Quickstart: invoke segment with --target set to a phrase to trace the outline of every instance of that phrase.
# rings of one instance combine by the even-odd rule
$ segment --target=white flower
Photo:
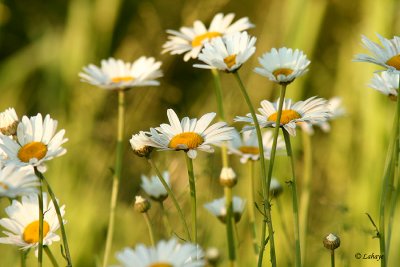
[[[40,185],[37,177],[33,172],[32,168],[26,167],[21,168],[13,165],[9,165],[1,169],[0,167],[0,197],[4,197],[15,198],[18,196],[27,195],[33,193],[38,193],[36,186]]]
[[[384,71],[379,74],[375,73],[373,77],[369,86],[370,87],[392,98],[397,99],[399,86],[399,75],[400,74],[391,72],[385,71]]]
[[[280,127],[282,127],[291,135],[296,135],[296,131],[295,129],[297,124],[303,122],[314,124],[326,121],[330,117],[330,112],[326,105],[327,101],[321,98],[312,97],[304,101],[298,101],[294,105],[290,99],[285,99],[283,103],[282,113],[280,123]],[[275,127],[277,116],[277,111],[279,102],[279,98],[274,104],[264,99],[261,103],[261,108],[258,109],[261,114],[256,114],[260,127]],[[247,122],[254,124],[251,114],[247,114],[246,117],[242,117],[236,116],[235,121]],[[245,131],[254,129],[254,126],[245,126],[243,130]]]
[[[224,197],[217,199],[213,201],[205,204],[204,207],[212,214],[218,218],[221,222],[225,223],[227,212],[226,205],[226,201]],[[233,215],[235,222],[239,222],[245,207],[246,201],[240,198],[240,197],[235,196],[234,195],[232,205],[233,203]]]
[[[6,135],[15,135],[18,123],[19,122],[18,117],[14,108],[9,108],[2,112],[0,114],[0,133]]]
[[[264,54],[259,58],[259,62],[262,66],[254,69],[255,72],[270,79],[272,81],[282,84],[286,84],[290,83],[295,79],[303,75],[308,71],[308,67],[310,63],[306,56],[301,50],[295,49],[294,51],[290,48],[283,47],[278,50],[274,48],[269,52]]]
[[[365,54],[359,54],[355,55],[355,57],[353,61],[358,62],[367,62],[379,65],[387,69],[394,71],[400,71],[400,37],[394,36],[394,39],[387,39],[378,34],[377,35],[382,45],[374,42],[367,38],[366,36],[362,35],[362,42],[365,48],[369,50],[374,56],[370,56]]]
[[[193,27],[181,27],[179,31],[171,30],[167,30],[167,33],[171,35],[167,38],[170,39],[163,45],[163,49],[162,53],[169,52],[172,54],[181,54],[185,53],[184,57],[184,61],[187,61],[191,58],[197,58],[204,44],[213,38],[236,32],[240,32],[248,29],[254,27],[254,25],[250,23],[247,17],[242,18],[232,24],[235,15],[231,13],[225,16],[221,13],[217,13],[212,20],[208,30],[202,22],[197,20],[193,23]]]
[[[0,225],[7,230],[2,232],[8,236],[0,238],[0,243],[15,245],[20,247],[24,250],[31,248],[35,248],[35,252],[37,253],[39,241],[39,211],[38,198],[37,194],[30,194],[30,195],[22,197],[21,202],[13,200],[12,204],[5,209],[6,212],[9,218],[4,218],[0,220]],[[43,194],[43,209],[44,213],[43,228],[43,245],[50,246],[55,241],[59,241],[60,237],[55,232],[59,227],[59,223],[53,202],[48,203],[46,194]],[[65,206],[60,207],[61,215],[64,216],[65,212]]]
[[[121,264],[122,267],[204,267],[205,263],[203,259],[204,254],[201,248],[195,244],[187,243],[179,244],[176,239],[171,239],[168,241],[161,240],[155,247],[147,247],[141,244],[137,245],[134,249],[127,247],[121,251],[116,253],[116,257]]]
[[[227,126],[226,122],[218,122],[210,126],[209,125],[216,115],[214,112],[203,115],[199,120],[185,117],[180,121],[177,115],[172,109],[168,109],[167,113],[170,124],[161,124],[160,127],[150,129],[150,133],[153,144],[152,146],[159,148],[162,150],[184,150],[190,158],[194,159],[197,155],[197,150],[208,152],[213,152],[214,150],[211,145],[218,145],[233,138],[233,128]]]
[[[143,56],[131,63],[122,62],[122,60],[111,58],[101,61],[101,68],[91,64],[83,68],[83,72],[79,73],[80,80],[105,89],[115,90],[126,89],[141,86],[158,86],[159,82],[155,79],[162,77],[162,73],[160,69],[161,62],[157,61],[157,63],[153,57],[147,58]]]
[[[254,45],[256,41],[256,37],[251,37],[245,32],[236,32],[236,33],[224,36],[223,38],[219,37],[212,39],[211,41],[204,44],[204,47],[198,57],[198,59],[206,63],[207,64],[194,64],[193,66],[198,68],[213,69],[217,69],[229,72],[233,72],[240,68],[249,58],[254,53],[256,49]]]
[[[153,147],[151,146],[152,142],[148,135],[146,135],[146,133],[140,130],[139,134],[134,134],[130,140],[130,142],[133,152],[140,157],[148,157],[152,151]]]
[[[236,130],[234,138],[230,141],[228,146],[229,152],[240,156],[240,162],[243,164],[247,163],[248,160],[252,160],[255,161],[260,159],[260,155],[257,136],[255,130],[250,131],[245,131],[239,134]],[[272,148],[273,140],[273,133],[270,131],[265,131],[262,136],[264,152],[264,157],[268,160],[270,157]],[[285,149],[285,143],[279,135],[278,137],[276,150],[281,151]]]
[[[17,132],[17,138],[14,140],[8,136],[0,135],[0,148],[3,150],[7,157],[4,162],[7,164],[11,163],[20,166],[28,166],[26,165],[41,166],[45,162],[66,153],[66,149],[60,146],[69,140],[64,138],[65,129],[63,129],[56,133],[57,125],[57,121],[50,118],[50,115],[46,115],[43,121],[42,115],[40,113],[35,116],[29,118],[24,116],[18,125]]]
[[[146,175],[141,175],[141,179],[142,181],[141,186],[144,191],[154,200],[162,202],[163,201],[167,198],[168,194],[166,190],[158,177],[156,176],[147,177]],[[168,185],[170,185],[169,171],[164,171],[162,175]]]
[[[232,187],[236,185],[237,181],[237,179],[236,174],[232,168],[228,167],[223,167],[220,174],[220,180],[219,180],[221,185],[227,187]]]
[[[269,190],[271,194],[273,197],[277,197],[283,192],[283,188],[281,184],[276,178],[272,178],[270,184],[270,188]]]

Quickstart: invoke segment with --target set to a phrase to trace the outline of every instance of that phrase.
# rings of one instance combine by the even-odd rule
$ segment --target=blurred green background
[[[166,29],[177,29],[181,26],[191,26],[194,20],[199,19],[208,24],[215,14],[234,12],[237,19],[246,16],[257,26],[248,32],[257,37],[256,54],[239,70],[256,107],[262,99],[274,100],[279,89],[269,81],[251,71],[258,65],[257,58],[274,47],[284,46],[302,49],[311,60],[310,72],[288,87],[288,97],[299,100],[316,95],[326,98],[341,96],[348,115],[335,121],[329,134],[318,131],[313,136],[313,170],[310,209],[305,260],[305,266],[329,266],[329,251],[322,246],[322,238],[331,231],[340,235],[342,245],[337,251],[337,266],[378,266],[379,262],[372,260],[357,260],[354,256],[357,252],[379,254],[379,241],[372,238],[375,232],[365,213],[369,213],[378,223],[378,207],[382,173],[389,132],[394,114],[394,102],[366,86],[377,67],[367,64],[351,62],[354,54],[367,52],[360,45],[361,33],[376,41],[375,32],[389,38],[398,33],[400,2],[393,0],[329,0],[256,0],[240,1],[216,0],[155,0],[151,1],[125,0],[102,0],[44,1],[2,0],[0,4],[0,111],[13,106],[19,115],[51,114],[67,132],[66,155],[49,163],[49,170],[46,175],[61,202],[66,204],[67,231],[74,266],[94,266],[102,259],[107,225],[111,187],[111,168],[114,163],[116,112],[116,94],[80,82],[77,75],[86,64],[93,63],[98,65],[101,59],[112,56],[131,62],[143,55],[154,57],[163,62],[164,77],[160,79],[161,86],[133,89],[127,95],[126,146],[116,221],[116,229],[112,255],[124,247],[141,243],[150,244],[142,216],[133,212],[132,204],[135,194],[142,193],[139,187],[141,174],[152,174],[146,161],[133,155],[128,144],[131,135],[167,121],[166,108],[174,108],[180,116],[199,117],[207,112],[216,111],[213,83],[210,72],[193,68],[193,61],[184,63],[181,56],[161,55],[161,46],[167,39]],[[200,243],[204,248],[215,246],[221,250],[223,260],[220,266],[226,266],[227,252],[223,225],[202,208],[203,204],[223,194],[218,182],[220,167],[220,154],[200,153],[195,162],[199,196]],[[173,188],[189,216],[187,173],[183,153],[163,152],[155,155],[158,165],[171,172]],[[233,122],[234,116],[248,113],[233,76],[221,73],[228,124]],[[278,266],[290,266],[295,254],[282,235],[282,220],[273,205],[273,216],[276,231]],[[238,266],[254,266],[246,214],[238,225],[240,242]],[[19,252],[14,246],[0,245],[0,266],[19,266]],[[237,158],[231,157],[240,182],[234,189],[235,194],[246,198],[247,182],[246,171]],[[300,132],[294,140],[300,195],[302,190],[303,153]],[[283,212],[282,217],[288,228],[292,230],[292,213],[290,191],[287,186],[282,197]],[[400,236],[398,226],[393,233],[389,266],[397,266],[399,259]],[[282,183],[290,177],[287,158],[279,157],[275,175]],[[149,213],[157,229],[157,237],[165,237],[157,204]],[[178,234],[184,235],[172,203],[168,199],[166,204]],[[5,217],[3,209],[9,202],[2,198],[0,215]],[[35,266],[35,257],[30,253],[28,266]],[[63,263],[56,244],[51,248]],[[268,266],[268,252],[264,266]],[[400,220],[398,211],[395,222]],[[51,265],[46,259],[45,266]],[[118,262],[112,257],[113,264]]]

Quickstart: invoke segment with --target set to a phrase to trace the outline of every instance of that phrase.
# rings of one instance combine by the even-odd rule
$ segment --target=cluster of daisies
[[[34,248],[37,254],[39,239],[39,189],[40,181],[36,173],[44,173],[47,169],[46,162],[66,153],[66,149],[61,146],[68,140],[64,136],[65,130],[57,131],[57,121],[47,115],[43,118],[41,114],[31,117],[23,116],[20,121],[14,108],[9,108],[0,114],[0,198],[9,198],[12,204],[4,210],[8,217],[0,219],[0,225],[6,230],[2,231],[7,237],[0,237],[0,243],[15,245],[25,250]],[[60,227],[53,201],[48,201],[47,194],[43,193],[43,231],[43,246],[50,246],[53,241],[59,241],[60,237],[55,233]],[[63,205],[60,209],[62,217],[65,213]]]

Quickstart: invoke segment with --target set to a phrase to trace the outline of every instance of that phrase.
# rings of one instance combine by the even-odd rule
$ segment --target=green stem
[[[166,210],[162,201],[159,201],[161,210],[162,212],[162,218],[165,229],[168,234],[167,235],[169,238],[173,233],[171,225],[169,221],[169,218],[167,210]]]
[[[395,176],[397,179],[397,185],[395,189],[391,198],[390,205],[390,209],[388,226],[388,230],[386,246],[386,251],[388,254],[390,250],[391,236],[393,227],[393,223],[394,215],[396,210],[396,206],[398,199],[400,188],[400,180],[398,176],[399,171],[399,166],[398,164],[396,171]]]
[[[59,267],[59,266],[54,256],[48,246],[44,246],[44,251],[45,249],[46,254],[50,260],[53,266],[54,267]]]
[[[290,137],[289,133],[285,130],[283,130],[286,148],[288,157],[289,157],[291,162],[292,176],[292,180],[291,184],[292,188],[293,213],[294,219],[294,226],[295,248],[295,265],[296,267],[300,267],[301,265],[301,253],[300,242],[299,219],[298,205],[297,194],[297,184],[295,170],[294,158],[291,146]]]
[[[21,262],[21,267],[26,267],[26,259],[27,251],[23,250],[21,250],[21,260],[20,264]]]
[[[40,267],[42,266],[43,258],[43,222],[44,218],[43,201],[43,192],[42,179],[38,179],[40,180],[39,190],[40,190],[38,197],[39,213],[39,236],[38,255],[38,266]],[[38,172],[35,166],[35,173]]]
[[[259,248],[257,242],[256,226],[255,221],[255,216],[254,207],[255,203],[254,196],[254,161],[250,160],[247,165],[249,166],[248,171],[248,175],[250,179],[248,197],[249,201],[248,202],[248,213],[249,217],[250,229],[252,237],[253,246],[253,250],[256,256],[257,256],[259,252]]]
[[[332,248],[331,253],[331,267],[335,267],[335,258],[334,251]]]
[[[149,233],[150,240],[152,247],[155,247],[155,242],[153,229],[148,215],[147,212],[143,212],[145,213],[142,213],[146,223]]]
[[[121,179],[122,167],[123,146],[124,130],[124,123],[125,117],[124,102],[125,90],[118,90],[118,117],[117,132],[116,155],[115,168],[113,178],[112,189],[110,203],[110,207],[108,227],[106,240],[105,251],[103,261],[103,267],[106,267],[108,264],[109,255],[111,250],[113,239],[115,219],[115,214],[118,195],[119,183]]]
[[[67,267],[72,267],[72,262],[69,249],[66,232],[65,230],[64,223],[58,202],[52,189],[50,185],[44,175],[35,168],[35,173],[40,179],[42,181],[45,183],[47,190],[50,196],[54,206],[60,226],[60,228],[62,236],[63,244],[64,248],[63,251],[65,254],[65,258],[67,262]]]
[[[197,203],[196,194],[196,189],[194,172],[193,167],[193,162],[191,158],[185,153],[188,175],[189,178],[190,194],[191,211],[192,217],[192,233],[193,241],[196,245],[197,243],[197,206],[196,201]]]
[[[282,204],[281,198],[280,197],[276,197],[275,200],[276,200],[277,210],[280,217],[281,224],[282,230],[286,240],[288,248],[289,247],[290,247],[289,250],[290,251],[287,256],[288,262],[288,266],[292,266],[292,260],[289,256],[293,255],[292,254],[292,249],[290,245],[291,243],[291,238],[290,238],[287,226],[285,222],[286,222],[284,218]]]
[[[184,226],[185,232],[186,230],[187,239],[188,241],[192,241],[190,234],[189,228],[186,222],[184,215],[176,198],[175,195],[163,177],[163,176],[155,164],[155,162],[150,158],[147,159],[147,160],[156,173],[156,174],[165,188],[175,207],[178,212],[181,221]]]
[[[234,236],[234,232],[233,225],[234,227],[233,214],[233,201],[232,188],[225,186],[224,189],[225,201],[225,205],[227,209],[227,215],[225,223],[226,223],[226,228],[229,257],[230,262],[232,266],[234,266],[236,259],[235,243]]]
[[[222,88],[219,73],[217,69],[211,69],[212,74],[214,79],[215,87],[215,92],[217,103],[218,110],[218,114],[219,118],[223,121],[225,121],[225,117],[223,105]]]
[[[271,213],[271,207],[269,201],[269,186],[271,178],[269,175],[266,181],[266,169],[264,157],[264,151],[262,139],[261,130],[255,112],[255,110],[248,95],[245,87],[243,84],[238,72],[233,72],[234,76],[238,83],[242,94],[247,104],[253,119],[258,141],[258,146],[260,154],[261,176],[262,187],[263,195],[263,203],[264,213],[265,217],[262,224],[261,242],[258,263],[258,267],[262,267],[263,256],[266,244],[267,244],[266,233],[266,225],[268,225],[268,229],[269,235],[268,241],[270,244],[270,255],[271,259],[272,267],[276,267],[276,258],[274,236]],[[274,136],[274,140],[273,147],[271,153],[271,159],[270,163],[273,162],[274,157],[275,157],[278,132],[276,132],[276,136]],[[281,112],[278,112],[278,120],[280,121]],[[271,173],[272,173],[272,167],[270,169]]]

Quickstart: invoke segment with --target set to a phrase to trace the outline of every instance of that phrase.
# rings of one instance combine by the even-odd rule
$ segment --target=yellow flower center
[[[229,56],[224,58],[224,61],[228,68],[230,68],[234,65],[236,64],[236,54],[232,54],[234,55],[229,55]]]
[[[114,83],[126,82],[130,82],[130,81],[134,80],[134,77],[130,76],[124,76],[120,77],[114,77],[110,80]]]
[[[204,141],[204,140],[199,134],[192,132],[185,132],[174,136],[170,141],[169,146],[169,148],[172,148],[177,150],[184,149],[194,149],[201,145]]]
[[[27,243],[31,244],[39,242],[39,221],[37,220],[27,225],[24,230],[23,235],[23,240]],[[46,236],[50,229],[50,228],[49,224],[45,221],[43,221],[43,237],[45,237]]]
[[[258,147],[250,146],[243,146],[239,147],[239,149],[242,153],[247,154],[257,155],[259,154],[259,150]]]
[[[192,41],[192,47],[196,47],[202,45],[203,40],[208,39],[210,39],[221,36],[221,33],[217,32],[208,32],[203,34],[202,34],[195,37]]]
[[[43,158],[46,155],[47,151],[47,146],[41,142],[31,142],[21,147],[18,153],[18,158],[23,162],[24,162],[28,163],[31,159],[35,158],[39,160]]]
[[[159,262],[155,262],[157,263],[153,263],[147,267],[172,267],[174,266],[169,263]]]
[[[8,190],[9,187],[4,183],[0,182],[0,187],[4,189],[4,190]]]
[[[400,70],[400,54],[398,55],[396,55],[392,57],[388,60],[387,60],[386,64],[393,67],[397,70]]]
[[[301,115],[297,112],[293,110],[283,110],[282,113],[280,121],[280,124],[286,124],[295,119],[297,119],[301,118]],[[272,114],[266,119],[269,121],[276,122],[277,118],[277,112],[276,112]]]
[[[274,70],[272,74],[273,74],[277,79],[278,75],[283,75],[287,76],[291,74],[292,72],[293,74],[293,70],[288,68],[280,68],[275,70]]]

